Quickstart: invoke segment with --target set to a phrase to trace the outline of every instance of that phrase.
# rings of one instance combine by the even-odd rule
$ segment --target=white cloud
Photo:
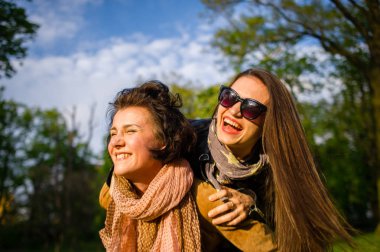
[[[95,121],[97,125],[93,138],[92,145],[96,151],[100,151],[103,147],[102,139],[106,131],[106,111],[108,103],[113,99],[116,92],[124,88],[134,86],[137,80],[147,80],[153,78],[165,80],[167,74],[175,73],[198,84],[207,85],[227,80],[231,73],[226,72],[220,73],[215,61],[221,57],[209,48],[204,34],[200,34],[199,37],[183,36],[175,38],[151,39],[140,35],[130,40],[124,40],[120,38],[113,38],[98,44],[103,46],[88,52],[80,52],[65,56],[48,56],[41,58],[27,58],[15,77],[9,80],[5,80],[6,86],[5,96],[26,104],[46,108],[55,107],[64,112],[72,111],[74,105],[77,109],[77,118],[82,126],[82,131],[87,130],[86,122],[89,118],[90,107],[96,102]]]
[[[103,137],[106,132],[106,111],[108,104],[119,90],[136,85],[138,81],[153,79],[159,79],[163,81],[176,81],[175,77],[184,83],[191,82],[201,86],[212,84],[227,80],[232,73],[220,70],[216,65],[221,56],[209,47],[213,26],[203,23],[199,27],[185,26],[180,23],[174,24],[178,32],[176,37],[170,37],[155,39],[141,33],[128,34],[128,40],[124,37],[113,37],[105,39],[87,40],[83,33],[90,31],[84,14],[89,7],[100,6],[105,0],[57,0],[53,1],[39,0],[34,0],[30,2],[22,2],[26,7],[29,17],[40,26],[35,41],[29,46],[35,49],[37,53],[25,59],[22,66],[17,68],[17,74],[11,79],[1,82],[6,85],[5,98],[11,98],[22,103],[43,108],[57,108],[68,116],[75,106],[82,132],[86,134],[91,105],[96,104],[95,121],[97,126],[93,135],[92,146],[96,152],[100,152],[104,146]],[[76,45],[72,48],[65,48],[71,41]]]
[[[53,1],[39,0],[34,0],[33,2],[24,4],[31,10],[30,19],[34,22],[40,25],[35,42],[37,46],[50,46],[59,39],[73,39],[85,24],[83,17],[83,13],[86,6],[91,5],[99,5],[103,0],[57,0]]]

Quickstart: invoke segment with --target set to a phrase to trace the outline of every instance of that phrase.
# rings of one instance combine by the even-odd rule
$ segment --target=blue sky
[[[197,0],[41,0],[34,0],[30,2],[17,1],[25,7],[30,18],[41,26],[34,41],[29,44],[29,55],[17,69],[17,73],[13,78],[1,80],[5,88],[5,97],[33,106],[45,108],[57,108],[68,117],[75,105],[77,113],[77,119],[82,127],[82,133],[86,135],[86,123],[89,118],[91,105],[96,105],[95,118],[96,125],[92,145],[95,151],[100,151],[104,145],[102,138],[106,132],[106,113],[107,105],[118,91],[124,88],[133,86],[142,81],[152,79],[159,79],[165,82],[183,80],[190,81],[196,85],[203,86],[225,81],[230,77],[232,73],[221,70],[221,65],[216,62],[223,59],[222,55],[209,46],[216,24],[210,24],[207,19],[199,17],[205,11],[204,6]]]
[[[199,14],[206,10],[199,0],[192,0],[188,1],[184,0],[140,0],[70,0],[66,1],[60,0],[53,1],[43,0],[35,0],[30,3],[25,3],[21,2],[27,9],[34,20],[42,25],[38,40],[45,43],[37,43],[31,52],[40,55],[47,53],[62,54],[66,54],[81,45],[87,41],[101,41],[110,37],[128,38],[134,35],[141,34],[154,39],[177,36],[184,31],[190,32],[195,30],[200,24],[206,20],[199,18]]]

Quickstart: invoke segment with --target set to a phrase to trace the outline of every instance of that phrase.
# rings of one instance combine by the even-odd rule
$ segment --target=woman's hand
[[[234,226],[240,223],[245,220],[248,216],[248,209],[255,203],[253,198],[248,195],[233,189],[227,187],[223,187],[223,189],[209,196],[209,200],[213,202],[219,200],[221,200],[225,203],[215,208],[208,212],[208,216],[212,219],[212,224],[217,225],[224,224],[230,226]],[[228,198],[228,200],[225,199]]]

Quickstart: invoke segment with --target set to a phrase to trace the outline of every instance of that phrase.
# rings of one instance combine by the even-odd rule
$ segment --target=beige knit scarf
[[[99,233],[103,243],[107,251],[200,251],[200,236],[199,223],[195,203],[189,191],[193,181],[193,174],[189,164],[186,160],[181,160],[171,164],[165,165],[151,182],[146,191],[141,198],[137,195],[128,180],[120,176],[113,175],[110,188],[110,192],[112,199],[107,211],[105,226]]]

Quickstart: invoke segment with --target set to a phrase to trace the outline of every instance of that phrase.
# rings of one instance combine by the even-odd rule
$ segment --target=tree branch
[[[307,26],[307,24],[300,22],[296,20],[292,19],[286,15],[286,13],[280,8],[274,4],[270,2],[268,3],[263,2],[259,0],[255,2],[257,2],[257,3],[270,8],[274,9],[274,11],[278,13],[282,18],[290,23],[291,23],[302,26],[302,27],[306,27],[309,29],[311,29],[312,28],[308,27]]]
[[[378,23],[380,20],[380,5],[379,1],[367,0],[366,2],[367,4],[372,22]]]
[[[337,42],[322,34],[323,30],[321,29],[322,32],[320,34],[314,31],[316,30],[309,26],[307,23],[292,19],[280,8],[274,4],[270,2],[266,3],[262,1],[256,0],[257,3],[271,8],[281,16],[286,21],[292,24],[298,25],[301,29],[300,31],[294,30],[294,32],[304,36],[310,36],[315,38],[320,41],[321,44],[324,49],[333,53],[338,54],[346,58],[350,62],[360,69],[366,69],[367,63],[359,58],[354,56],[349,50],[347,50]],[[333,1],[335,0],[330,0]]]
[[[89,145],[92,139],[95,126],[94,119],[95,117],[96,103],[93,103],[90,109],[90,115],[88,121],[88,134],[86,144]]]
[[[330,0],[337,8],[346,19],[350,21],[363,36],[366,40],[366,41],[370,41],[370,36],[368,32],[368,28],[362,25],[358,19],[354,17],[348,9],[338,0]],[[357,6],[357,4],[353,1],[349,1],[355,6]],[[361,13],[364,15],[369,15],[369,14],[366,10],[365,13]]]
[[[337,43],[332,40],[331,40],[324,36],[316,33],[308,33],[308,35],[315,38],[320,41],[321,44],[323,48],[327,51],[331,52],[331,53],[340,55],[344,57],[356,67],[364,72],[367,72],[367,68],[368,64],[364,61],[359,58],[360,57],[355,57],[353,54],[346,50],[341,46]]]
[[[362,12],[363,16],[364,15],[367,13],[367,9],[366,9],[355,1],[356,0],[349,0],[350,3]]]

